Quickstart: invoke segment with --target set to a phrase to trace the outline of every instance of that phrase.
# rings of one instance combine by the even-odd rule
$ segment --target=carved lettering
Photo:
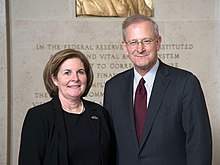
[[[104,78],[108,79],[111,78],[117,74],[115,73],[96,73],[96,77],[99,78]]]
[[[88,44],[85,45],[81,44],[83,45],[78,44],[74,45],[76,44],[66,44],[65,46],[64,44],[64,49],[69,49],[82,50],[93,50],[93,49],[92,45],[86,45]]]
[[[104,93],[99,91],[93,91],[93,90],[89,92],[88,95],[90,97],[103,97]]]
[[[165,54],[158,53],[158,57],[161,59],[179,59],[180,57],[179,53],[163,53]]]
[[[187,44],[183,43],[181,44],[162,44],[161,47],[162,50],[174,50],[177,49],[175,50],[186,49],[193,49],[193,44]]]
[[[34,92],[35,98],[49,98],[49,94],[45,92],[36,92],[35,94]]]
[[[121,45],[96,45],[96,50],[122,50],[123,49]]]
[[[111,69],[128,69],[132,67],[134,65],[131,63],[123,63],[125,64],[119,63],[111,63],[110,66]]]
[[[128,58],[128,57],[123,50],[121,44],[97,44],[91,43],[93,44],[69,43],[65,44],[43,43],[37,43],[33,49],[39,51],[48,50],[53,51],[54,54],[55,50],[69,49],[73,49],[81,51],[85,54],[89,61],[94,72],[94,81],[90,90],[90,91],[86,97],[90,100],[102,104],[103,91],[105,84],[106,80],[111,78],[120,72],[129,69],[133,67],[133,65]],[[161,45],[161,49],[158,53],[158,57],[170,66],[179,67],[179,61],[184,57],[186,57],[181,54],[193,50],[194,46],[192,43],[165,43]],[[47,92],[35,92],[33,97],[37,100],[32,101],[32,105],[34,106],[42,104],[51,98]]]
[[[100,58],[103,59],[120,59],[119,55],[117,54],[100,54]]]

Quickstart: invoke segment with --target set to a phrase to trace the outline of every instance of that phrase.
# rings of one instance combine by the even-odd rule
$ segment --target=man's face
[[[125,52],[134,65],[139,74],[143,75],[145,74],[153,67],[157,60],[157,51],[159,51],[161,42],[161,37],[159,36],[155,36],[155,35],[152,22],[147,21],[146,21],[138,23],[132,24],[126,28],[125,33],[125,42],[122,43],[122,47],[124,48]]]

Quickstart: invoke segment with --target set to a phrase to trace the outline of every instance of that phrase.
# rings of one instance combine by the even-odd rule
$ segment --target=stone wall
[[[19,148],[21,128],[26,113],[29,108],[44,103],[50,99],[44,87],[42,76],[43,69],[50,55],[64,48],[72,48],[80,50],[86,54],[93,67],[95,78],[93,86],[88,94],[87,99],[97,102],[102,104],[103,94],[103,89],[106,80],[120,72],[133,66],[125,55],[120,45],[122,40],[121,29],[121,24],[124,18],[114,17],[76,17],[75,11],[75,0],[9,0],[10,4],[9,10],[10,16],[10,27],[6,27],[5,4],[5,0],[0,0],[0,26],[0,34],[1,39],[0,50],[0,127],[1,131],[0,138],[0,164],[6,165],[8,151],[8,162],[12,165],[17,164],[17,160]],[[214,146],[213,161],[213,165],[220,165],[220,159],[218,155],[220,151],[220,113],[218,105],[220,101],[220,47],[218,43],[220,42],[220,2],[216,0],[203,1],[199,0],[182,0],[178,1],[168,0],[154,0],[154,19],[158,22],[162,39],[162,46],[159,54],[159,58],[166,63],[170,65],[188,70],[192,72],[200,79],[205,95],[209,112],[212,128]],[[6,46],[8,42],[6,38],[6,29],[10,29],[10,53],[8,53]],[[7,67],[10,67],[10,72],[7,76]],[[7,56],[11,58],[7,63]],[[6,91],[11,91],[10,96]],[[8,75],[11,79],[6,79]],[[10,106],[6,106],[8,101]]]

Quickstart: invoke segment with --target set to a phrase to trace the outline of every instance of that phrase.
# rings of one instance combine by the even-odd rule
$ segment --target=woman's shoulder
[[[32,116],[36,118],[37,117],[41,117],[45,118],[46,117],[50,117],[52,112],[53,112],[53,107],[51,101],[51,100],[49,101],[44,103],[30,108],[29,110],[28,108],[27,115],[28,116]]]
[[[104,118],[109,118],[109,115],[106,109],[102,105],[95,102],[90,101],[86,100],[83,100],[83,101],[85,108],[91,112],[89,113],[95,114],[99,114],[100,116],[104,116]]]
[[[100,104],[96,102],[88,100],[83,99],[83,103],[85,107],[89,107],[91,109],[95,109],[93,108],[97,109],[101,109],[100,110],[105,108]]]

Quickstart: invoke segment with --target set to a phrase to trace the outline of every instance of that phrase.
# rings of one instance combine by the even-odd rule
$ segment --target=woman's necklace
[[[82,114],[85,110],[85,108],[83,102],[81,100],[81,110],[79,111],[70,111],[66,109],[62,106],[62,109],[67,112],[75,114]]]

